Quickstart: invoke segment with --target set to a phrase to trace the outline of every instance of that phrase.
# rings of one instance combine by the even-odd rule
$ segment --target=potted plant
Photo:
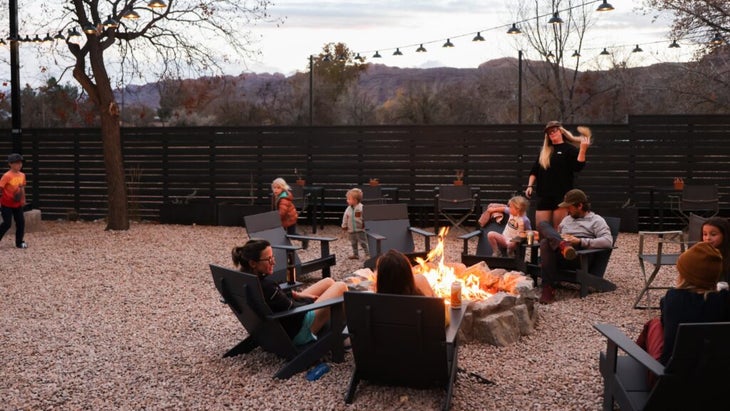
[[[369,181],[369,185],[372,186],[378,186],[379,184],[379,179],[377,178],[370,178]]]
[[[298,170],[296,167],[294,170],[295,177],[296,175],[296,184],[300,186],[304,186],[306,185],[306,181],[298,171]]]
[[[455,171],[456,175],[455,173],[456,178],[453,183],[455,184],[453,185],[459,186],[463,185],[464,170],[462,169],[458,169],[456,170]]]
[[[675,177],[673,183],[674,189],[679,191],[683,190],[684,186],[684,183],[683,178],[679,177]]]

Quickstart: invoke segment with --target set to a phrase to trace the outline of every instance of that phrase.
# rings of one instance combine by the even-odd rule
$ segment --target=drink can
[[[527,243],[528,245],[532,245],[534,240],[534,233],[532,230],[528,230],[527,233]]]
[[[454,281],[451,286],[451,307],[455,309],[461,308],[462,296],[462,286],[460,281]]]

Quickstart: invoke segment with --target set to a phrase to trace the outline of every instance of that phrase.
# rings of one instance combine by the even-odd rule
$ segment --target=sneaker
[[[26,242],[22,242],[22,243],[16,245],[17,248],[25,249],[29,247],[28,246]]]
[[[555,300],[555,291],[554,289],[551,285],[547,284],[542,286],[542,291],[541,296],[539,299],[539,303],[544,304],[550,304],[554,302]]]
[[[564,259],[569,260],[574,260],[577,256],[576,252],[574,248],[570,243],[566,241],[562,241],[560,244],[559,248],[562,255]]]

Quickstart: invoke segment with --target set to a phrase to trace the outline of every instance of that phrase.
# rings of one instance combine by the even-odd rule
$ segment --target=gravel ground
[[[270,378],[281,363],[275,356],[258,350],[247,355],[223,359],[222,354],[245,337],[245,331],[227,307],[220,303],[207,266],[211,263],[230,266],[230,249],[247,238],[244,228],[145,224],[135,224],[126,232],[105,232],[103,222],[45,222],[43,231],[27,234],[28,250],[14,249],[12,232],[0,244],[0,314],[2,346],[0,353],[0,409],[21,410],[50,409],[125,409],[416,410],[438,409],[443,391],[384,387],[361,383],[354,404],[346,407],[343,400],[353,363],[351,355],[316,382],[307,382],[302,373],[282,382]],[[606,346],[603,337],[590,326],[598,322],[614,323],[635,338],[644,322],[658,311],[631,309],[642,282],[636,255],[638,234],[621,233],[605,277],[617,283],[618,291],[579,298],[575,289],[560,289],[557,303],[539,307],[540,318],[534,334],[507,348],[474,343],[461,346],[458,365],[495,382],[496,386],[480,384],[477,379],[460,374],[455,387],[452,410],[600,410],[602,383],[597,367],[598,352]],[[317,234],[340,237],[331,247],[339,259],[332,275],[337,279],[360,267],[363,261],[347,260],[350,247],[338,226],[327,226]],[[452,232],[447,244],[447,261],[458,261],[461,243]],[[666,282],[674,280],[673,268],[664,268]],[[304,257],[318,253],[318,245],[306,251]]]

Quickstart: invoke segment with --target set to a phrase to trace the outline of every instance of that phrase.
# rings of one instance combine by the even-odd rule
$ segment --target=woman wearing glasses
[[[280,312],[319,301],[340,297],[347,291],[347,286],[342,282],[336,282],[331,278],[325,278],[299,292],[293,290],[289,293],[281,289],[278,283],[271,279],[275,263],[272,247],[268,241],[260,239],[251,239],[243,246],[232,248],[232,262],[240,271],[254,274],[259,277],[264,295],[269,306],[273,312]],[[322,308],[282,319],[282,324],[296,345],[302,345],[316,340],[316,335],[330,319],[330,308]]]

